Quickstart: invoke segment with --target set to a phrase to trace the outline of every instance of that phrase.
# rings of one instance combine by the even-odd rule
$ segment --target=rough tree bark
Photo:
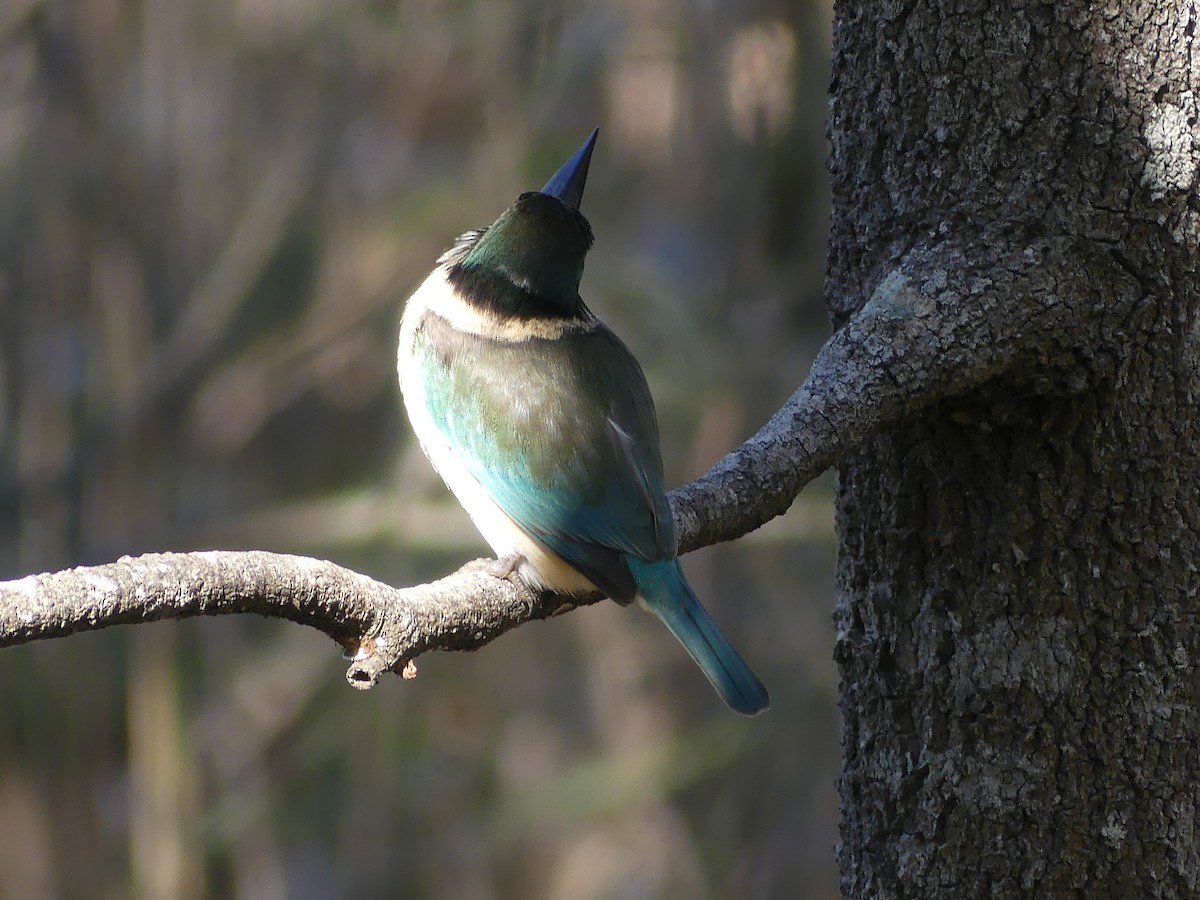
[[[1198,166],[1196,4],[1165,0],[1026,2],[842,0],[836,10],[830,123],[833,214],[827,292],[835,327],[861,314],[862,300],[896,307],[896,345],[911,343],[915,310],[936,307],[927,339],[952,345],[943,359],[895,353],[895,378],[958,385],[926,408],[844,456],[838,471],[839,596],[836,614],[843,738],[841,874],[846,897],[1197,896],[1200,891],[1200,732],[1197,609],[1200,532],[1197,298]],[[996,342],[1007,348],[991,373],[961,374],[959,353],[997,354]]]

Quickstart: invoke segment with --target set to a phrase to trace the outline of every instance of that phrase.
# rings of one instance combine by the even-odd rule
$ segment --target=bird
[[[644,372],[624,343],[583,301],[579,288],[594,232],[580,209],[598,127],[540,190],[523,192],[490,226],[464,233],[437,260],[434,270],[407,299],[401,321],[397,368],[404,405],[421,449],[497,556],[497,576],[517,575],[532,587],[575,597],[598,592],[625,606],[635,602],[656,616],[683,646],[728,706],[739,714],[755,716],[770,706],[767,691],[700,603],[680,567],[673,521],[666,494],[656,412]]]

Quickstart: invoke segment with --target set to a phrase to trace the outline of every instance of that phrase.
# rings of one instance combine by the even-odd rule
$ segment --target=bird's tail
[[[769,707],[769,697],[766,689],[722,634],[688,584],[676,559],[651,563],[626,557],[637,583],[639,600],[669,629],[704,673],[726,704],[735,711],[744,715],[757,715]]]

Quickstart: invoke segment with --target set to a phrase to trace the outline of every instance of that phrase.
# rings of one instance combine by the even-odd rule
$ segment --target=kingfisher
[[[635,601],[655,615],[680,642],[731,710],[755,716],[769,707],[768,692],[717,627],[688,584],[678,560],[676,537],[665,489],[656,411],[643,371],[627,347],[585,304],[579,292],[586,256],[594,241],[591,226],[579,210],[598,129],[594,131],[540,191],[523,192],[490,226],[462,234],[407,301],[402,320],[398,354],[398,374],[405,407],[423,451],[498,557],[497,576],[516,574],[532,587],[575,596],[598,592],[625,606]]]

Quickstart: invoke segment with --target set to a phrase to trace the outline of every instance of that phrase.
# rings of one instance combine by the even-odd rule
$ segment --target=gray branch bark
[[[261,551],[206,551],[125,557],[113,563],[29,576],[0,584],[0,647],[118,625],[208,615],[251,613],[289,620],[316,628],[342,645],[351,662],[346,679],[360,690],[373,686],[384,671],[411,672],[411,661],[428,650],[473,650],[519,624],[566,609],[565,597],[533,591],[518,582],[491,575],[486,561],[475,561],[441,580],[401,590],[327,561]]]

